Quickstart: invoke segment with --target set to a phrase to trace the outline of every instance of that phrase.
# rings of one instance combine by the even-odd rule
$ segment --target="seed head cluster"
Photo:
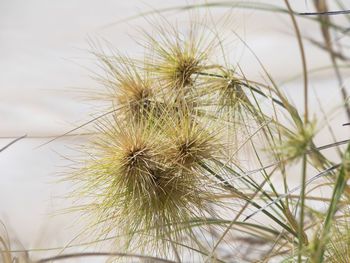
[[[83,147],[84,156],[72,173],[66,177],[75,187],[70,196],[78,199],[79,205],[72,210],[79,211],[88,222],[84,230],[92,239],[93,243],[98,241],[115,240],[112,246],[126,256],[155,255],[182,262],[178,250],[205,258],[205,262],[232,260],[243,262],[260,261],[253,255],[240,261],[223,251],[238,244],[250,243],[241,256],[258,244],[268,248],[268,253],[259,252],[264,262],[286,256],[286,260],[318,262],[325,256],[329,262],[348,262],[349,257],[342,259],[341,254],[349,256],[349,222],[345,221],[338,225],[338,237],[329,237],[332,220],[340,222],[341,215],[348,216],[342,209],[350,194],[348,184],[350,165],[349,145],[345,154],[341,154],[340,145],[349,142],[343,141],[317,148],[314,142],[317,133],[315,121],[310,121],[308,114],[307,78],[305,72],[305,120],[283,94],[259,60],[258,61],[267,78],[262,83],[248,79],[241,64],[231,65],[226,53],[224,35],[217,31],[213,18],[208,26],[204,21],[194,22],[186,29],[174,26],[164,19],[155,25],[152,32],[144,31],[144,38],[141,43],[145,53],[139,58],[132,58],[111,49],[106,52],[102,50],[94,52],[102,71],[97,77],[105,90],[97,95],[106,106],[90,123],[94,123],[88,142]],[[333,199],[310,197],[311,201],[321,201],[330,206],[327,212],[317,211],[307,204],[309,192],[330,185],[321,183],[312,189],[308,188],[311,182],[316,183],[327,173],[327,180],[334,183]],[[300,186],[290,189],[287,175],[288,163],[296,164],[302,159],[303,168],[300,179]],[[335,164],[319,151],[337,146],[342,159],[341,164]],[[261,154],[258,147],[267,148],[277,161],[271,164],[264,164],[265,154]],[[262,216],[269,218],[268,224],[245,222],[260,212]],[[270,177],[278,172],[283,178],[283,187],[276,186]],[[314,225],[325,225],[320,238]],[[309,179],[308,174],[314,170],[321,172]],[[217,23],[224,23],[226,27],[230,21],[220,18]],[[283,124],[288,119],[292,121],[292,125]],[[313,239],[309,235],[313,230],[316,234]],[[326,248],[327,241],[335,244]],[[258,169],[251,170],[254,165],[259,165]],[[229,237],[232,231],[238,235]],[[258,209],[251,214],[249,209]],[[282,119],[279,110],[283,112]]]
[[[161,253],[166,253],[169,243],[163,240],[182,242],[186,233],[193,236],[194,230],[190,227],[184,227],[185,223],[200,219],[204,220],[213,215],[212,203],[219,204],[212,196],[218,192],[217,188],[207,186],[214,178],[205,168],[213,164],[216,158],[220,158],[224,148],[221,138],[220,121],[207,116],[204,110],[206,98],[196,97],[207,83],[200,79],[200,74],[214,67],[209,62],[209,56],[214,47],[212,40],[205,46],[205,39],[197,27],[192,27],[187,38],[182,36],[175,29],[172,36],[168,32],[161,36],[161,42],[147,34],[148,40],[154,48],[146,53],[154,55],[143,63],[123,56],[109,56],[103,53],[96,54],[107,75],[100,79],[108,91],[102,98],[110,102],[115,112],[96,121],[91,142],[86,147],[88,157],[81,163],[81,167],[69,179],[75,181],[78,185],[74,194],[80,198],[93,197],[93,201],[83,210],[100,236],[122,235],[126,237],[126,243],[129,248],[157,247]],[[208,89],[213,87],[208,84]]]

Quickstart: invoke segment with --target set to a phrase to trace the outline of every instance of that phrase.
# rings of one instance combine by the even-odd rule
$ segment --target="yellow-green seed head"
[[[221,129],[217,126],[218,122],[212,123],[206,119],[197,112],[185,107],[183,108],[171,113],[167,116],[165,128],[166,136],[169,141],[170,146],[170,154],[175,163],[188,169],[198,168],[198,163],[205,163],[218,157],[223,146],[220,142],[219,134]]]
[[[157,27],[156,30],[158,37],[154,37],[149,34],[146,34],[151,51],[149,57],[149,61],[147,65],[152,72],[156,73],[157,78],[161,80],[164,88],[171,89],[180,90],[185,93],[192,89],[201,73],[210,68],[209,61],[210,56],[212,55],[215,44],[213,40],[208,40],[210,38],[203,28],[197,24],[192,24],[187,34],[180,34],[181,30],[175,27],[169,28]]]
[[[127,245],[133,248],[147,244],[154,246],[163,245],[166,232],[171,233],[173,239],[180,240],[184,232],[193,230],[183,228],[180,223],[201,217],[205,214],[210,214],[209,203],[210,205],[212,191],[208,191],[203,183],[203,177],[197,176],[192,172],[185,169],[174,160],[174,144],[170,143],[173,138],[165,138],[169,136],[157,121],[119,122],[115,119],[102,121],[98,125],[98,132],[90,145],[93,158],[84,161],[82,168],[69,179],[80,184],[76,192],[81,197],[94,196],[94,201],[83,210],[92,221],[92,224],[103,230],[96,230],[102,235],[123,234],[127,236]],[[188,135],[190,139],[194,139],[194,150],[187,149],[188,153],[178,158],[182,164],[186,165],[198,158],[208,158],[210,143],[200,138],[205,133],[194,126]],[[174,126],[174,130],[185,128]]]
[[[307,151],[311,149],[312,144],[312,140],[316,133],[315,129],[316,121],[310,122],[303,125],[303,127],[298,129],[296,133],[288,132],[285,133],[284,141],[281,146],[277,149],[279,154],[281,155],[282,159],[289,160],[297,159],[303,156]]]
[[[110,102],[117,107],[121,108],[119,115],[125,115],[139,117],[149,110],[152,106],[152,101],[157,93],[158,87],[149,72],[143,70],[138,66],[136,62],[128,58],[120,56],[109,56],[102,54],[96,54],[101,63],[106,75],[105,77],[100,77],[100,80],[107,89],[107,93],[103,95],[102,99]]]

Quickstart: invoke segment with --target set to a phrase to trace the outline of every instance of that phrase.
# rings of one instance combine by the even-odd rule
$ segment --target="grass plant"
[[[143,31],[144,57],[130,58],[113,49],[93,51],[104,73],[98,76],[99,82],[106,89],[93,98],[109,104],[108,108],[97,117],[75,129],[92,124],[89,129],[90,139],[81,149],[84,156],[64,179],[75,186],[70,196],[77,205],[69,210],[81,213],[89,242],[97,243],[110,241],[111,251],[69,254],[43,259],[37,262],[48,262],[84,256],[109,256],[110,260],[142,258],[151,262],[304,262],[316,263],[327,262],[349,262],[350,252],[349,198],[350,154],[349,138],[320,146],[315,142],[319,132],[326,128],[332,129],[327,121],[311,116],[309,84],[307,58],[303,45],[309,38],[304,38],[298,20],[307,19],[319,24],[324,43],[312,42],[329,54],[342,98],[345,111],[349,116],[349,100],[340,68],[339,61],[345,57],[332,41],[334,32],[348,38],[348,28],[330,19],[326,0],[313,1],[316,14],[303,14],[295,12],[287,0],[285,6],[248,2],[216,2],[164,9],[159,12],[200,8],[249,8],[289,15],[300,50],[304,93],[303,108],[295,107],[259,60],[266,81],[249,79],[241,66],[225,57],[225,43],[217,25],[207,18],[192,21],[185,29],[163,18]],[[2,261],[11,263],[10,248],[5,239],[0,237]],[[339,154],[336,162],[322,151],[336,146]],[[328,196],[318,196],[317,191],[332,191]],[[249,44],[232,32],[250,51]],[[298,178],[296,186],[291,183],[290,177]],[[338,7],[346,9],[346,5],[337,0]],[[343,10],[339,15],[346,15],[348,10]]]
[[[83,162],[80,169],[67,179],[78,183],[78,198],[89,196],[93,200],[82,211],[94,220],[92,224],[101,231],[98,237],[122,234],[126,250],[147,252],[167,257],[178,262],[189,258],[211,262],[247,262],[249,257],[235,253],[234,245],[244,246],[248,243],[229,241],[233,232],[248,239],[263,241],[267,251],[259,251],[253,247],[254,262],[322,262],[328,260],[331,253],[339,253],[330,245],[340,241],[331,236],[333,222],[342,217],[338,207],[348,205],[347,182],[349,174],[348,161],[349,147],[340,150],[342,156],[337,165],[328,159],[314,141],[324,122],[309,118],[308,72],[302,36],[295,13],[287,0],[286,7],[277,9],[290,15],[300,49],[303,68],[304,98],[304,109],[300,110],[291,103],[259,61],[269,81],[265,84],[247,78],[239,64],[230,67],[226,57],[223,65],[217,58],[223,52],[224,42],[218,35],[217,25],[206,23],[207,19],[191,22],[187,30],[173,25],[164,18],[153,26],[153,31],[145,30],[142,45],[145,49],[145,58],[125,59],[112,50],[108,56],[103,52],[93,52],[105,67],[108,78],[102,82],[109,91],[102,98],[116,101],[111,107],[121,106],[127,110],[115,111],[96,121],[92,143],[87,147],[88,159]],[[323,201],[328,208],[324,211],[311,209],[308,200],[311,191],[325,187],[325,181],[333,190],[333,195]],[[319,17],[313,21],[320,23],[325,41],[329,41],[329,30],[339,30],[331,20]],[[290,189],[288,177],[290,168],[300,166],[299,186]],[[240,160],[242,148],[251,152],[249,164],[261,167],[250,172]],[[264,155],[275,161],[272,165],[266,165]],[[275,183],[276,177],[281,177],[282,188]],[[334,51],[326,42],[327,50],[333,55]],[[322,3],[315,1],[315,6],[318,11]],[[337,73],[336,57],[331,55]],[[214,3],[210,7],[230,4]],[[308,185],[312,183],[317,184],[312,190]],[[204,6],[189,6],[185,8],[208,7]],[[268,108],[273,109],[273,114],[268,113]],[[334,146],[341,142],[335,142],[328,147]],[[226,258],[224,252],[232,256]]]

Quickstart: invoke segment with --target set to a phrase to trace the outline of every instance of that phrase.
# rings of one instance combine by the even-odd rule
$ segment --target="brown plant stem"
[[[293,11],[290,5],[288,0],[285,0],[285,3],[288,9],[294,27],[298,42],[302,61],[303,72],[304,86],[304,112],[305,110],[304,122],[307,123],[308,121],[308,78],[307,73],[306,58],[302,41],[302,39]]]

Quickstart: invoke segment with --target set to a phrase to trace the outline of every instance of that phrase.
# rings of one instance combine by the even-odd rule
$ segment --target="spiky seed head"
[[[172,89],[187,93],[194,85],[201,73],[213,66],[209,66],[209,59],[212,54],[215,47],[215,40],[207,40],[211,38],[200,25],[196,23],[192,23],[190,28],[187,34],[181,34],[181,29],[174,27],[169,28],[157,27],[155,29],[158,34],[159,38],[156,38],[149,34],[145,34],[151,50],[148,63],[149,69],[156,73],[158,78],[160,78],[165,88]]]
[[[250,104],[248,99],[242,87],[242,83],[250,83],[247,79],[243,78],[237,74],[235,69],[231,67],[227,68],[221,67],[216,72],[208,81],[208,85],[212,100],[220,110],[230,111],[235,110],[239,107],[243,105],[247,106]]]
[[[225,106],[229,106],[234,107],[242,98],[242,92],[240,88],[238,83],[236,83],[234,79],[229,79],[224,82],[221,87],[219,96],[220,100],[220,105]]]
[[[314,122],[309,122],[305,124],[301,127],[294,133],[290,131],[284,131],[285,136],[285,140],[282,144],[277,150],[282,159],[287,160],[296,160],[302,157],[307,151],[311,149],[312,144],[312,140],[316,133],[316,120],[312,121]]]
[[[84,211],[93,220],[92,225],[96,225],[103,229],[102,234],[110,235],[124,233],[127,237],[129,247],[143,247],[144,243],[148,243],[153,246],[164,245],[163,241],[166,237],[166,232],[171,233],[173,239],[179,241],[184,231],[193,231],[189,229],[182,229],[180,222],[184,222],[212,213],[208,206],[211,202],[212,191],[208,191],[200,178],[195,176],[178,165],[174,165],[172,153],[172,146],[165,137],[164,129],[160,129],[160,124],[155,120],[151,122],[146,121],[118,122],[118,119],[102,121],[98,125],[99,132],[94,139],[89,152],[93,151],[93,159],[85,161],[82,168],[69,179],[81,183],[76,192],[83,197],[94,195],[94,202],[88,205]],[[199,145],[195,142],[199,150],[207,141]]]
[[[199,167],[198,163],[205,163],[216,158],[219,158],[223,146],[220,140],[220,127],[217,126],[219,122],[212,123],[200,115],[198,111],[194,111],[190,108],[184,107],[174,112],[169,113],[165,122],[166,123],[165,127],[166,136],[171,146],[170,150],[171,150],[170,154],[177,165],[179,165],[191,170]]]
[[[114,105],[122,109],[120,115],[132,115],[139,117],[150,109],[158,90],[158,86],[148,71],[144,71],[141,67],[137,65],[137,62],[129,58],[120,56],[109,56],[102,54],[95,54],[101,62],[106,75],[105,77],[101,77],[99,78],[102,83],[107,89],[107,94],[104,94],[103,99],[107,101],[111,101]]]
[[[240,85],[240,81],[234,74],[234,70],[226,70],[222,69],[220,73],[222,77],[213,79],[210,84],[213,94],[217,99],[215,100],[219,107],[225,109],[229,108],[235,110],[236,106],[240,103],[245,103],[244,99],[245,95]]]

